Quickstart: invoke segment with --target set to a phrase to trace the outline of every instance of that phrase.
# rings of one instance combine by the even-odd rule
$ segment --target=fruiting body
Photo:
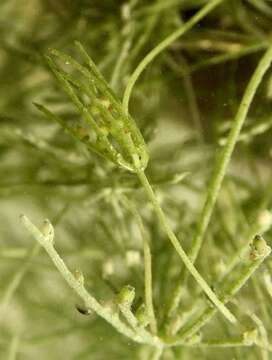
[[[50,55],[46,56],[47,62],[63,89],[70,98],[80,115],[79,119],[69,121],[65,121],[40,104],[36,104],[37,108],[41,111],[49,118],[58,122],[75,137],[86,145],[88,149],[97,153],[121,167],[132,172],[143,171],[147,166],[149,157],[145,142],[141,133],[132,117],[124,112],[120,101],[110,88],[100,72],[81,45],[77,41],[76,45],[80,53],[85,60],[85,64],[81,65],[71,57],[56,50],[50,50]],[[55,58],[71,68],[76,74],[72,72],[68,73],[59,67]]]

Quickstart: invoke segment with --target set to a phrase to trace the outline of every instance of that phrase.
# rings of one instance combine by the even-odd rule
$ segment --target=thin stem
[[[86,290],[84,286],[83,281],[79,281],[69,270],[64,262],[55,249],[53,245],[53,241],[49,239],[49,236],[45,236],[39,229],[35,227],[27,217],[23,215],[21,218],[23,224],[26,228],[40,244],[46,251],[54,264],[64,279],[68,284],[78,295],[84,302],[86,306],[103,318],[113,326],[117,331],[139,343],[145,343],[154,346],[161,346],[161,343],[159,339],[151,336],[147,339],[138,334],[129,327],[123,322],[119,318],[118,314],[113,312],[109,309],[103,306]]]
[[[163,347],[162,347],[155,349],[155,350],[152,356],[151,360],[160,360],[163,353]]]
[[[124,93],[123,100],[123,108],[126,113],[128,113],[129,103],[130,98],[132,90],[137,80],[141,74],[145,69],[154,59],[158,55],[163,51],[177,39],[182,35],[189,30],[218,5],[224,1],[222,0],[210,0],[207,4],[200,9],[191,19],[170,35],[167,37],[148,53],[142,60],[132,74],[129,79]]]
[[[139,0],[131,0],[123,5],[123,6],[127,6],[128,10],[128,15],[124,18],[125,24],[123,28],[122,34],[125,39],[120,51],[118,51],[119,55],[114,68],[111,79],[110,84],[113,89],[118,89],[118,84],[122,70],[122,67],[124,67],[124,64],[129,54],[129,53],[133,39],[135,23],[134,22],[131,18],[131,13],[133,10],[138,1]]]
[[[128,38],[124,43],[119,56],[116,63],[112,76],[110,84],[113,89],[117,89],[117,87],[119,84],[119,80],[120,74],[122,70],[122,66],[124,65],[125,60],[126,60],[131,46],[131,42],[132,42],[131,38]]]
[[[236,60],[244,56],[250,55],[253,53],[264,50],[268,47],[268,45],[267,41],[265,41],[260,43],[243,47],[241,50],[224,54],[217,55],[208,59],[203,60],[187,68],[189,69],[184,71],[184,75],[185,77],[188,73],[191,74],[199,70],[209,66],[221,64],[229,61]]]
[[[35,244],[26,255],[23,263],[19,269],[14,275],[12,280],[9,282],[7,287],[2,298],[1,304],[0,305],[1,321],[4,317],[5,312],[8,305],[12,297],[19,286],[23,278],[32,264],[32,262],[35,257],[39,252],[40,248],[40,244]]]
[[[201,122],[200,113],[198,106],[195,92],[192,79],[190,74],[188,70],[189,68],[186,59],[182,56],[180,56],[177,63],[172,57],[168,57],[167,61],[171,69],[172,69],[177,73],[178,77],[183,77],[184,85],[187,96],[188,105],[191,117],[200,143],[204,143],[203,130]]]
[[[157,322],[154,309],[153,302],[153,296],[152,273],[152,260],[150,248],[149,244],[148,235],[146,231],[141,217],[139,213],[133,203],[131,203],[128,199],[124,197],[124,202],[128,207],[135,217],[138,223],[140,230],[143,242],[144,260],[144,272],[145,294],[145,303],[148,315],[150,322],[150,326],[152,333],[157,334]]]
[[[255,345],[257,344],[252,343],[247,343],[245,342],[243,337],[237,337],[239,338],[221,339],[214,339],[201,342],[195,344],[191,344],[189,343],[188,345],[184,344],[183,346],[195,347],[204,348],[209,348],[214,347],[218,348],[241,347],[247,347]]]
[[[223,180],[235,146],[239,136],[240,132],[245,120],[254,96],[260,84],[265,73],[268,69],[272,60],[272,47],[270,47],[261,59],[249,82],[241,102],[231,130],[226,143],[221,153],[216,162],[213,174],[208,188],[206,200],[202,209],[195,236],[192,243],[192,247],[190,253],[190,258],[194,264],[203,242],[203,238],[211,218],[212,213],[220,190],[222,185]]]
[[[20,340],[19,336],[17,335],[16,335],[12,338],[11,342],[10,347],[8,350],[8,354],[7,359],[10,360],[16,360],[19,348]]]
[[[260,343],[262,358],[264,360],[269,360],[269,345],[267,332],[265,327],[262,321],[253,313],[254,314],[250,314],[250,315],[252,319],[256,324],[258,326],[259,330],[261,336]]]
[[[23,262],[16,273],[14,274],[13,278],[9,283],[6,289],[2,298],[2,302],[0,304],[0,312],[1,316],[0,321],[4,319],[4,315],[7,307],[12,297],[20,285],[24,277],[27,273],[29,269],[33,262],[33,259],[39,254],[40,250],[40,244],[35,244],[24,256]],[[66,205],[55,218],[53,222],[56,226],[62,218],[62,216],[67,212],[68,206]]]
[[[153,301],[152,280],[152,264],[151,253],[148,241],[147,239],[143,237],[144,249],[144,256],[145,282],[145,299],[146,307],[149,319],[150,319],[150,326],[152,333],[156,334],[157,330],[157,324],[154,310]]]
[[[152,205],[161,225],[168,237],[173,246],[184,263],[186,267],[191,274],[195,279],[199,285],[209,298],[222,314],[231,322],[235,322],[236,320],[232,314],[223,304],[217,297],[207,283],[199,273],[190,260],[183,249],[178,240],[176,236],[170,227],[163,211],[149,182],[144,172],[140,171],[137,174],[142,185],[145,190],[148,197]]]
[[[131,62],[136,58],[142,49],[148,41],[158,21],[159,17],[158,15],[151,15],[149,19],[147,19],[147,21],[146,25],[143,29],[142,33],[139,38],[137,42],[131,50],[130,52]]]

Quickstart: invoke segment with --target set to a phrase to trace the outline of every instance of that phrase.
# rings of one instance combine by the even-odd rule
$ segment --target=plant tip
[[[117,303],[122,306],[131,307],[135,297],[135,288],[129,285],[125,285],[127,286],[123,287],[117,296]]]
[[[250,259],[253,260],[257,260],[257,259],[265,257],[269,255],[271,251],[271,249],[267,244],[263,237],[259,234],[256,234],[252,242],[251,246]]]

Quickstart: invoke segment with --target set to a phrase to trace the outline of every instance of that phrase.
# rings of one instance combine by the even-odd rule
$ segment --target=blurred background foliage
[[[208,0],[137,0],[125,1],[103,0],[1,0],[0,5],[0,313],[0,358],[5,359],[76,359],[150,359],[149,347],[136,345],[121,336],[102,320],[94,316],[84,317],[75,308],[78,300],[63,282],[43,252],[39,252],[19,224],[18,217],[23,211],[37,222],[49,217],[56,225],[56,244],[61,254],[71,268],[80,267],[84,273],[88,288],[100,301],[109,302],[121,287],[128,283],[135,287],[138,303],[143,296],[143,259],[141,241],[134,219],[122,204],[122,196],[128,196],[142,212],[152,243],[155,307],[161,329],[165,320],[165,310],[169,296],[179,276],[180,262],[160,231],[135,178],[88,152],[56,124],[50,123],[33,106],[34,101],[41,102],[58,111],[67,119],[76,116],[66,97],[60,90],[49,71],[43,57],[48,48],[56,48],[74,55],[73,40],[80,40],[114,89],[121,97],[129,76],[146,53],[194,15]],[[224,141],[246,85],[263,51],[272,40],[272,2],[268,0],[225,0],[222,4],[167,49],[148,67],[134,88],[130,110],[149,145],[151,157],[148,173],[174,229],[181,234],[185,247],[189,248],[196,220],[203,201],[215,154]],[[255,99],[230,166],[197,266],[210,284],[220,274],[230,256],[244,243],[251,227],[261,223],[267,241],[271,242],[272,175],[271,171],[272,77],[268,71]],[[237,296],[238,312],[246,319],[235,328],[231,327],[218,315],[205,329],[206,336],[229,336],[255,324],[246,311],[256,313],[269,334],[271,330],[271,285],[272,263],[270,259]],[[167,350],[162,359],[268,359],[267,355],[255,347],[247,349],[183,349]],[[180,311],[186,313],[190,309],[192,296],[201,296],[193,281],[181,300]],[[179,181],[184,171],[189,174]]]

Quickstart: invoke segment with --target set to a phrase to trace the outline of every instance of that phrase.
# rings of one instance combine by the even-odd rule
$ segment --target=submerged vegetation
[[[270,256],[272,215],[271,131],[272,125],[272,71],[272,3],[268,0],[143,0],[111,1],[30,0],[26,3],[16,0],[3,0],[0,5],[0,73],[1,77],[0,118],[0,198],[1,202],[0,253],[1,260],[0,311],[1,315],[0,356],[6,359],[58,359],[64,354],[69,359],[250,359],[270,360],[272,352],[271,324],[272,264]]]

